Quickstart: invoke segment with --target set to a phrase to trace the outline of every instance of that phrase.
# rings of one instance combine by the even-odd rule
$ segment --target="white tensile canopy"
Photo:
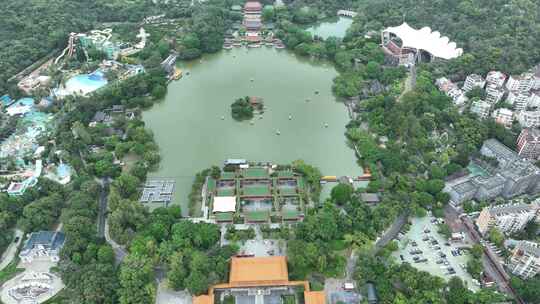
[[[213,206],[213,211],[214,213],[219,212],[235,212],[236,210],[236,197],[234,196],[225,196],[221,197],[214,197]]]
[[[414,29],[405,22],[399,26],[386,28],[383,32],[388,32],[393,34],[400,38],[403,43],[402,48],[409,48],[426,51],[435,57],[446,59],[451,59],[456,58],[462,55],[463,49],[457,47],[455,42],[450,42],[449,38],[445,36],[441,37],[441,34],[437,31],[432,32],[431,28],[425,27],[419,30]]]

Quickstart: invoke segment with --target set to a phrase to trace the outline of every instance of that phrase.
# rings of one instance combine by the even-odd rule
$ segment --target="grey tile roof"
[[[360,196],[362,201],[369,203],[376,203],[380,201],[379,195],[374,193],[361,193]]]
[[[21,251],[21,255],[27,254],[31,250],[37,246],[40,245],[50,250],[55,250],[60,249],[63,245],[65,241],[65,237],[64,233],[60,232],[52,231],[40,231],[38,232],[33,232]]]
[[[460,194],[469,193],[467,192],[475,191],[476,187],[476,186],[472,181],[468,180],[467,181],[457,184],[453,186],[452,187],[453,190]]]
[[[490,207],[489,210],[490,214],[494,215],[498,215],[516,213],[527,212],[534,209],[535,208],[537,208],[536,205],[528,204],[520,203],[522,204],[507,204]]]
[[[485,187],[487,189],[492,189],[501,186],[505,183],[505,178],[498,174],[497,175],[487,176],[478,176],[473,179],[473,182],[478,185],[481,186]]]
[[[509,160],[519,159],[516,152],[512,150],[497,140],[492,138],[487,140],[483,142],[483,147],[487,148],[493,152],[496,156],[498,158],[503,158]]]

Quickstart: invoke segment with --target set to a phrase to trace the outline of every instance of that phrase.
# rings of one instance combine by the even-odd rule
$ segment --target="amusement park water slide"
[[[55,59],[54,63],[56,64],[68,53],[69,56],[72,56],[75,50],[75,39],[81,35],[86,35],[84,34],[71,33],[69,37],[69,41],[68,45],[59,56]],[[94,30],[90,32],[90,37],[94,38],[93,40],[97,41],[101,43],[107,42],[112,36],[112,29],[106,29],[104,30]],[[85,52],[86,57],[88,58],[86,51]]]

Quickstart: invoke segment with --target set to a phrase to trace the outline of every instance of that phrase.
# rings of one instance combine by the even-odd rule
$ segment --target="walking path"
[[[376,242],[375,245],[375,250],[374,252],[376,253],[385,246],[396,237],[402,228],[405,223],[407,223],[408,215],[409,214],[403,214],[396,218],[396,219],[390,228],[386,231],[384,233]]]
[[[3,254],[1,258],[0,265],[0,271],[2,270],[10,264],[15,256],[17,252],[18,248],[22,241],[23,236],[23,232],[19,229],[15,229],[15,232],[14,237],[18,237],[19,238],[17,242],[12,242],[8,247]]]
[[[110,237],[109,230],[108,219],[105,219],[104,231],[104,235],[106,240],[112,247],[114,251],[115,255],[115,261],[117,265],[121,263],[127,254],[127,253],[123,246],[122,246],[118,244]]]
[[[403,91],[400,95],[397,100],[399,102],[404,95],[410,91],[415,88],[416,84],[416,67],[413,65],[410,69],[410,70],[406,79],[404,83],[405,86]]]

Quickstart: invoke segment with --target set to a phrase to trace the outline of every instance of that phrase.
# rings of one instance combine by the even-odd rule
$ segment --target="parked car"
[[[14,243],[19,243],[17,242],[21,239],[20,238],[18,235],[16,238],[15,236]]]

